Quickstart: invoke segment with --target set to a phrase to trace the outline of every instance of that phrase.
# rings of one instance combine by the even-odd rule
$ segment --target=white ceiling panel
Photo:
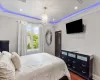
[[[42,15],[44,11],[43,7],[47,7],[47,11],[46,12],[48,15],[51,21],[52,21],[54,17],[55,20],[58,20],[64,17],[76,12],[88,7],[98,2],[100,2],[100,0],[0,0],[0,2],[6,9],[17,12],[25,14],[39,18],[41,18],[41,14]],[[76,11],[74,8],[76,5],[78,8]],[[22,9],[22,11],[19,10]]]

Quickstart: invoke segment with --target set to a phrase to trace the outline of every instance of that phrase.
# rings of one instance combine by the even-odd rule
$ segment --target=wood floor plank
[[[86,80],[77,75],[71,72],[70,71],[71,79],[72,80]]]

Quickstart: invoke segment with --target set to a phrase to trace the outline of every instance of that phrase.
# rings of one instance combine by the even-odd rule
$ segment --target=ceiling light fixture
[[[54,17],[53,20],[54,21],[55,21]]]
[[[76,6],[73,8],[76,10],[79,8]]]
[[[47,7],[44,7],[44,13],[42,15],[41,20],[43,24],[47,24],[48,22],[48,15],[46,13]]]
[[[23,11],[23,9],[20,9],[20,11]]]

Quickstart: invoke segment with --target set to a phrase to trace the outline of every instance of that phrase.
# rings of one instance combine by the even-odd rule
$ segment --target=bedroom
[[[43,2],[35,0],[14,0],[16,1],[10,0],[8,1],[4,0],[0,0],[0,40],[3,41],[9,41],[9,53],[16,52],[21,56],[30,54],[31,55],[39,55],[38,53],[44,52],[48,53],[52,55],[56,55],[54,54],[60,55],[57,53],[55,53],[55,32],[60,31],[62,32],[62,43],[61,41],[62,46],[61,50],[71,51],[74,52],[85,53],[86,55],[91,54],[93,54],[94,57],[93,62],[93,74],[92,72],[93,78],[95,80],[99,80],[100,78],[99,63],[100,65],[99,46],[99,36],[100,32],[99,30],[100,22],[99,24],[100,18],[100,1],[98,0],[90,0],[92,1],[87,0],[83,1],[84,0],[71,0],[73,1],[66,0],[62,1],[52,0],[51,1],[47,0],[43,0]],[[83,21],[83,23],[86,27],[86,29],[84,33],[74,34],[67,34],[66,31],[66,24],[80,19],[84,20]],[[39,36],[38,37],[35,41],[34,39],[33,35],[31,35],[32,39],[28,38],[30,37],[30,35],[28,31],[26,34],[28,36],[23,36],[25,35],[23,31],[22,35],[20,31],[24,25],[26,28],[25,29],[33,33],[37,33],[35,34]],[[51,35],[52,33],[52,41],[50,45],[47,44],[46,39],[47,39],[46,36],[48,29],[50,32]],[[42,14],[47,14],[48,16],[49,23],[45,23],[45,19],[41,22],[40,18],[42,17]],[[48,40],[51,40],[49,35]],[[34,41],[36,44],[37,45],[32,45],[34,44]],[[51,79],[47,79],[45,80],[49,80]],[[66,17],[66,18],[63,17],[67,16]],[[77,14],[72,14],[75,13]],[[30,44],[27,43],[29,42]],[[24,46],[26,45],[27,47]]]

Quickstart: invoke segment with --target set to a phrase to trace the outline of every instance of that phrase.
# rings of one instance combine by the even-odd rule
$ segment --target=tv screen
[[[66,24],[66,28],[67,34],[78,33],[84,32],[84,27],[82,21],[82,19],[76,21],[74,21]]]

